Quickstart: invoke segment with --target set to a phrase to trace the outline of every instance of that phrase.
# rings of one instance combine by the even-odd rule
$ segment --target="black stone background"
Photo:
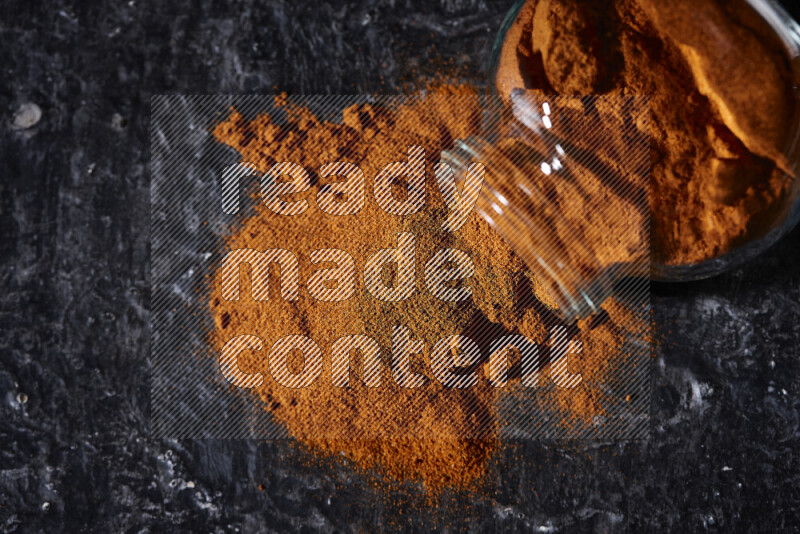
[[[712,280],[678,285],[653,284],[653,307],[662,342],[653,369],[653,436],[648,442],[591,444],[567,450],[536,442],[508,445],[493,462],[488,481],[474,493],[447,493],[432,505],[414,483],[385,488],[341,461],[321,461],[287,441],[272,442],[155,440],[148,437],[148,237],[149,221],[148,134],[149,96],[155,93],[328,92],[398,92],[426,75],[457,71],[465,80],[482,81],[490,43],[511,0],[363,0],[359,2],[280,2],[188,0],[104,2],[5,0],[0,5],[0,380],[0,531],[5,532],[197,532],[437,530],[572,532],[613,531],[642,532],[677,531],[797,532],[800,509],[800,359],[800,230],[795,230],[755,262]],[[28,130],[11,129],[14,112],[21,103],[34,102],[44,111],[40,122]]]

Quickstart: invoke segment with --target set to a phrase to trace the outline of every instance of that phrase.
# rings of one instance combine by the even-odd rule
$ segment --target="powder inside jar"
[[[651,140],[651,175],[652,259],[658,263],[674,265],[690,264],[717,257],[765,234],[776,223],[795,178],[785,145],[796,113],[789,66],[776,36],[753,10],[742,1],[719,3],[713,0],[659,2],[648,0],[605,0],[590,3],[573,0],[531,0],[525,3],[507,34],[499,59],[495,87],[507,99],[513,89],[523,88],[541,95],[564,94],[649,95],[651,116],[646,128]],[[605,112],[625,118],[625,109],[610,109]]]

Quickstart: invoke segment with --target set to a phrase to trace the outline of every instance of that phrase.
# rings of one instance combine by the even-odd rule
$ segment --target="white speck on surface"
[[[27,129],[33,127],[41,120],[42,114],[42,110],[37,104],[30,102],[21,104],[14,116],[13,125],[15,129]]]
[[[115,130],[120,131],[124,130],[127,125],[127,121],[118,113],[114,113],[111,118],[111,125]]]

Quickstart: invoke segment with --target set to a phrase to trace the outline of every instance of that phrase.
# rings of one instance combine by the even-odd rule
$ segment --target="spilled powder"
[[[229,301],[219,298],[221,271],[212,273],[209,309],[215,324],[208,340],[217,355],[228,340],[242,334],[259,335],[267,349],[280,338],[293,333],[308,336],[323,350],[324,366],[320,378],[307,388],[289,389],[272,380],[263,351],[243,351],[238,360],[243,373],[261,372],[265,380],[255,391],[263,405],[292,436],[322,456],[345,456],[364,469],[375,469],[396,480],[418,480],[434,492],[447,487],[467,488],[485,474],[489,460],[501,444],[497,438],[498,402],[520,379],[511,369],[509,387],[498,389],[488,384],[485,361],[478,370],[479,384],[462,390],[444,388],[431,375],[430,348],[445,335],[464,334],[474,339],[486,356],[490,341],[508,333],[522,333],[546,349],[551,327],[558,322],[546,300],[535,298],[538,282],[506,244],[475,214],[454,234],[441,229],[447,211],[431,176],[440,151],[477,130],[482,107],[477,92],[468,86],[448,85],[430,89],[424,98],[413,98],[392,109],[363,104],[345,109],[340,121],[326,122],[284,97],[276,97],[276,106],[286,112],[287,122],[278,125],[267,113],[248,119],[235,110],[213,130],[216,140],[234,149],[263,173],[280,160],[296,162],[312,173],[312,189],[294,198],[313,199],[322,184],[315,171],[325,162],[346,161],[358,164],[369,182],[387,163],[405,160],[408,144],[426,148],[427,190],[425,210],[407,217],[390,217],[376,205],[368,186],[364,208],[356,216],[332,217],[313,208],[292,217],[275,215],[260,203],[254,203],[254,212],[230,232],[225,241],[226,250],[241,248],[286,248],[298,255],[301,282],[313,272],[308,253],[319,248],[338,248],[348,251],[356,261],[357,280],[356,295],[345,301],[324,304],[309,297],[302,285],[300,299],[291,302],[280,298],[277,268],[270,272],[270,300],[254,301],[250,295],[249,273],[242,276],[241,300]],[[592,375],[568,396],[552,390],[543,400],[568,418],[589,421],[604,414],[604,400],[597,385],[620,351],[632,320],[622,305],[610,299],[601,318],[579,323],[575,332],[586,348],[572,364]],[[417,292],[409,299],[398,302],[380,302],[366,291],[362,279],[364,262],[375,251],[397,245],[397,233],[405,231],[416,235]],[[385,365],[381,388],[368,388],[361,380],[362,360],[357,355],[349,389],[332,386],[329,350],[335,339],[348,334],[367,334],[380,344]],[[429,257],[443,247],[466,251],[475,264],[475,275],[465,282],[472,290],[472,299],[457,303],[442,302],[425,289],[419,275]],[[414,367],[428,378],[427,386],[417,389],[402,388],[393,381],[388,366],[392,328],[401,323],[426,345]],[[303,368],[302,357],[289,357],[289,368],[296,372]]]

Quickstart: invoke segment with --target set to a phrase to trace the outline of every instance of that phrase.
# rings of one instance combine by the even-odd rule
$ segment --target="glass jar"
[[[512,201],[518,205],[509,205],[507,195],[495,187],[484,187],[476,209],[509,244],[536,274],[548,281],[563,318],[568,321],[584,317],[596,311],[604,300],[616,292],[614,285],[624,276],[647,275],[658,281],[686,281],[710,277],[740,264],[761,253],[794,227],[800,219],[800,181],[784,171],[782,177],[790,186],[779,205],[770,206],[770,224],[765,230],[754,235],[748,234],[746,242],[715,257],[694,263],[671,264],[648,261],[649,267],[644,269],[638,260],[629,265],[597,266],[587,261],[588,269],[571,266],[569,258],[558,252],[559,247],[552,247],[553,237],[536,218],[536,214],[528,213],[517,197]],[[800,26],[777,4],[769,0],[744,0],[744,4],[754,11],[774,34],[774,40],[779,46],[791,77],[791,100],[793,114],[782,151],[787,156],[788,170],[796,175],[800,134],[798,87],[800,83]],[[484,132],[480,137],[457,141],[454,149],[442,155],[444,160],[463,173],[469,161],[490,162],[494,169],[487,168],[488,172],[505,172],[510,179],[525,188],[524,184],[542,178],[542,171],[517,165],[498,153],[496,146],[500,139]],[[526,1],[518,0],[506,16],[494,45],[489,73],[489,92],[497,93],[498,69],[504,44]],[[512,111],[512,120],[523,124],[542,119],[535,116],[522,119]],[[558,153],[537,155],[541,161]],[[542,129],[525,134],[540,137]],[[585,245],[573,242],[572,247]]]

